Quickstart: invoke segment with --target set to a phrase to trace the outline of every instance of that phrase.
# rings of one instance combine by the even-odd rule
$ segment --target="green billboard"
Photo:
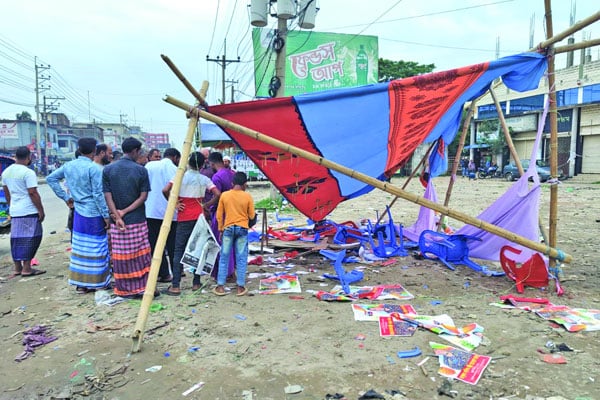
[[[378,78],[378,38],[374,36],[366,36],[308,31],[290,31],[287,37],[286,45],[285,96],[307,93],[343,87],[352,87],[376,83]],[[274,30],[260,28],[253,28],[253,39],[255,70],[256,97],[269,97],[269,85],[275,74],[276,53],[273,49],[274,37]]]

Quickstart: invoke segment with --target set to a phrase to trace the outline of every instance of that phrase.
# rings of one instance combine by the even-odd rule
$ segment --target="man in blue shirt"
[[[74,208],[72,247],[69,268],[69,284],[76,285],[78,293],[88,293],[100,288],[105,288],[110,285],[111,277],[109,267],[109,252],[107,231],[109,227],[109,214],[102,187],[102,168],[93,162],[96,149],[96,142],[94,138],[85,137],[78,140],[78,149],[81,154],[78,158],[62,166],[47,177],[47,182],[57,196],[66,202],[69,208]],[[70,194],[66,193],[59,182],[65,178]]]

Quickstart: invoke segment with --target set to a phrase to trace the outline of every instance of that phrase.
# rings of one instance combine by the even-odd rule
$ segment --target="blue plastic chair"
[[[364,277],[364,273],[361,271],[354,270],[347,272],[343,269],[342,263],[346,255],[345,250],[337,252],[329,250],[320,250],[320,254],[333,261],[334,261],[334,269],[337,275],[324,274],[323,276],[329,279],[339,280],[341,284],[343,290],[346,294],[350,294],[350,284],[362,280]]]
[[[374,226],[368,220],[368,227],[369,233],[368,238],[373,252],[377,257],[384,258],[399,256],[408,256],[408,251],[404,248],[403,229],[402,224],[398,225],[399,229],[397,231],[392,218],[389,206],[385,208],[388,214],[388,221],[383,224],[377,224]],[[377,239],[377,243],[376,245],[373,239],[375,235]]]
[[[424,258],[432,260],[438,260],[451,270],[455,270],[455,264],[465,265],[476,271],[492,276],[501,276],[505,273],[488,270],[486,266],[478,265],[469,258],[469,250],[467,244],[468,240],[475,240],[482,241],[478,237],[460,234],[448,235],[430,230],[426,230],[421,233],[419,240],[419,248]]]

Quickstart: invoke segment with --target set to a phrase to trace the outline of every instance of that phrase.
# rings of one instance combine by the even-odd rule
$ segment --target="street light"
[[[315,26],[315,18],[318,10],[316,6],[316,0],[251,0],[250,8],[251,24],[256,27],[263,27],[267,25],[267,16],[276,17],[278,21],[278,27],[276,33],[277,38],[274,42],[274,48],[276,52],[275,75],[271,80],[269,92],[272,97],[283,97],[285,89],[286,44],[287,30],[287,19],[299,18],[299,26],[304,29],[313,29]]]

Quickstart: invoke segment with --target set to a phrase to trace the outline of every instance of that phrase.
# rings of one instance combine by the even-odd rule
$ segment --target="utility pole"
[[[125,120],[125,124],[123,119],[127,117],[127,114],[121,114],[121,113],[119,114],[120,120],[120,127],[122,131],[123,137],[125,134],[125,125],[127,121]],[[121,143],[124,139],[125,138],[122,137],[118,138],[117,143]]]
[[[278,22],[277,37],[275,41],[277,44],[275,48],[276,52],[275,75],[276,79],[274,85],[270,84],[269,93],[274,97],[284,97],[285,93],[286,52],[287,32],[287,19],[278,16]]]
[[[225,83],[230,83],[231,85],[231,103],[234,103],[234,85],[240,82],[236,80],[226,80]]]
[[[37,65],[37,55],[34,59],[35,67],[35,78],[36,88],[35,86],[36,100],[35,108],[36,114],[36,142],[37,160],[41,162],[42,154],[41,140],[40,121],[40,109],[39,96],[41,92],[45,91],[50,89],[50,86],[41,85],[42,82],[50,80],[50,76],[46,76],[42,75],[42,72],[50,68],[50,65]]]
[[[222,71],[222,97],[221,101],[224,105],[225,101],[225,82],[226,84],[225,76],[226,66],[231,63],[236,62],[240,62],[240,58],[238,55],[237,60],[228,60],[226,57],[226,39],[224,42],[224,49],[222,58],[218,56],[214,59],[209,58],[209,55],[206,56],[206,61],[216,62],[221,65]]]
[[[50,143],[48,132],[48,112],[57,110],[59,106],[55,103],[60,100],[65,100],[65,97],[55,97],[43,96],[43,113],[42,113],[44,120],[44,145],[42,149],[42,167],[42,175],[47,175],[48,155],[47,153],[48,143]],[[47,104],[47,100],[51,100],[53,102],[51,104]]]

